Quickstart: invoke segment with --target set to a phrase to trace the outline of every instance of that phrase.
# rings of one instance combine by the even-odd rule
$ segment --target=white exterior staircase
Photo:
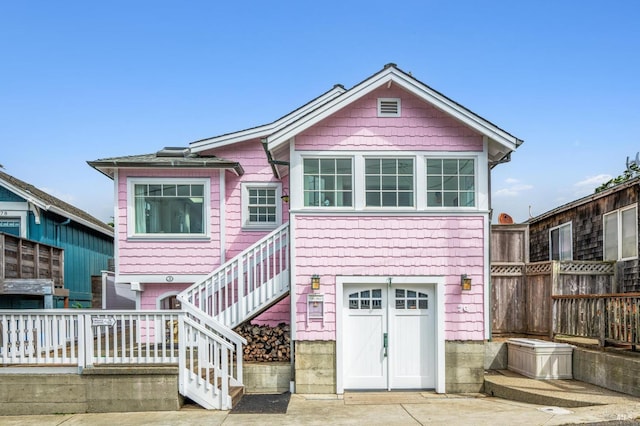
[[[179,349],[180,393],[208,409],[231,409],[233,404],[229,388],[242,386],[242,345],[247,342],[232,329],[256,316],[288,294],[290,286],[289,277],[289,224],[286,223],[255,243],[227,262],[223,264],[201,281],[189,287],[177,296],[185,313],[179,324]]]

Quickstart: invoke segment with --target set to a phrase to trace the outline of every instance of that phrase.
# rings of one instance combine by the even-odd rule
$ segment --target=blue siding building
[[[112,227],[85,212],[14,177],[0,171],[0,232],[64,249],[64,287],[69,290],[69,307],[91,307],[92,293],[92,276],[100,276],[103,270],[107,270],[114,254],[114,232]],[[42,307],[31,298],[14,295],[0,295],[0,308],[35,308]],[[62,307],[62,299],[54,301],[55,307]]]

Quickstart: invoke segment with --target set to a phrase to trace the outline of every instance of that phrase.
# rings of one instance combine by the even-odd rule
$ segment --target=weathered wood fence
[[[528,239],[526,225],[493,227],[492,232],[491,293],[492,335],[520,334],[546,336],[553,339],[558,334],[597,339],[601,346],[610,343],[640,345],[640,293],[617,294],[616,262],[566,261],[528,262]]]
[[[68,290],[64,288],[64,249],[40,243],[0,232],[0,294],[25,294],[40,295],[53,294],[57,296],[68,297]]]

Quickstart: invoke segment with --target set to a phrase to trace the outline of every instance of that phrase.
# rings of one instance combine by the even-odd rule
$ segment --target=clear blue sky
[[[508,163],[493,170],[493,205],[496,213],[507,212],[518,222],[590,193],[601,182],[624,172],[626,159],[640,151],[640,1],[353,1],[228,2],[208,1],[24,1],[5,1],[0,4],[0,159],[5,171],[109,222],[113,213],[113,182],[88,166],[85,161],[108,157],[150,153],[166,146],[185,146],[192,141],[268,123],[309,101],[338,83],[348,88],[393,62],[425,83],[525,141]]]

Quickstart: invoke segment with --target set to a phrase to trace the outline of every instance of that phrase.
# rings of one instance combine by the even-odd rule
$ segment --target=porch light
[[[467,291],[471,290],[472,281],[470,277],[469,278],[466,274],[462,274],[461,277],[461,288],[463,291]]]
[[[285,193],[280,197],[283,202],[288,203],[289,201],[289,195],[286,193]]]
[[[320,288],[320,276],[315,274],[311,277],[311,289],[314,290],[319,290]]]

